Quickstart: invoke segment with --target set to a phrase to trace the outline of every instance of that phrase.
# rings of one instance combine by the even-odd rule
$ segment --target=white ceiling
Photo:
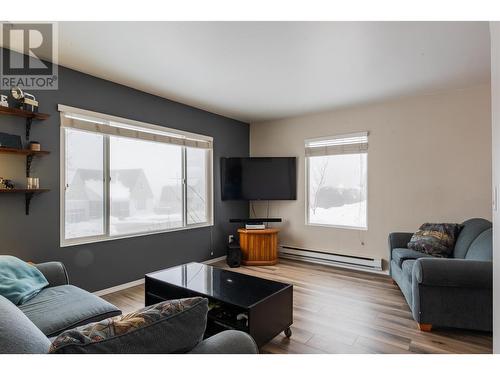
[[[405,95],[411,95],[465,87],[490,82],[490,53],[488,22],[210,22],[64,22],[59,24],[59,64],[144,91],[243,121],[252,122],[292,116]]]

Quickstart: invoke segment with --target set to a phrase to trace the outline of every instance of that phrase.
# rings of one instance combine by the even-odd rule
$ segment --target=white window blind
[[[190,133],[164,127],[121,118],[62,105],[58,106],[61,118],[61,127],[81,130],[89,132],[143,140],[184,146],[193,148],[212,149],[212,138],[210,137]]]
[[[360,132],[349,134],[329,137],[306,140],[305,143],[305,153],[306,157],[348,154],[354,154],[367,153],[368,149],[368,132]]]

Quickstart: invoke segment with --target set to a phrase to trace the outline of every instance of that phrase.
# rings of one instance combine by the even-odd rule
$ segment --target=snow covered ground
[[[95,219],[91,220],[79,222],[69,223],[65,223],[65,238],[67,239],[100,235],[104,232],[102,219]]]
[[[321,224],[328,225],[347,226],[358,227],[362,228],[366,227],[366,208],[367,210],[366,200],[352,204],[349,204],[338,207],[332,207],[327,209],[321,208],[316,208],[315,213],[311,208],[309,214],[309,222],[312,224]]]
[[[153,231],[160,231],[172,228],[182,227],[182,215],[180,214],[162,215],[157,215],[153,214],[137,216],[130,218],[121,219],[111,216],[110,231],[112,236],[116,236]],[[102,219],[95,219],[91,220],[72,223],[66,223],[66,238],[74,238],[94,236],[103,234],[103,228]]]

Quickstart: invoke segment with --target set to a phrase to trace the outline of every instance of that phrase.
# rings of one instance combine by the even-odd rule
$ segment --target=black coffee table
[[[290,327],[293,322],[293,285],[260,278],[198,263],[189,263],[145,275],[145,302],[146,306],[166,300],[198,296],[208,297],[210,308],[205,336],[207,337],[227,329],[235,329],[248,332],[260,347],[282,332],[288,337],[292,336]]]

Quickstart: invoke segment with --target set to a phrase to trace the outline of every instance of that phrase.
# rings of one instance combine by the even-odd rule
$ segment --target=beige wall
[[[483,217],[491,220],[491,118],[490,85],[484,85],[463,90],[410,98],[275,121],[251,124],[250,137],[251,156],[298,156],[298,199],[294,201],[271,202],[270,215],[283,218],[281,244],[336,253],[388,259],[387,236],[390,231],[415,231],[422,222],[459,222],[472,217]],[[304,139],[355,132],[369,130],[368,177],[368,231],[340,229],[305,225]],[[267,203],[255,203],[255,209],[258,216],[266,213]]]
[[[494,227],[493,234],[494,282],[494,315],[493,328],[494,332],[493,341],[494,353],[500,354],[500,240],[499,236],[500,230],[500,203],[498,200],[500,197],[500,102],[500,22],[490,22],[491,46],[491,77],[492,99],[492,133],[493,155],[493,186],[497,187],[496,202],[493,213],[493,223]]]

